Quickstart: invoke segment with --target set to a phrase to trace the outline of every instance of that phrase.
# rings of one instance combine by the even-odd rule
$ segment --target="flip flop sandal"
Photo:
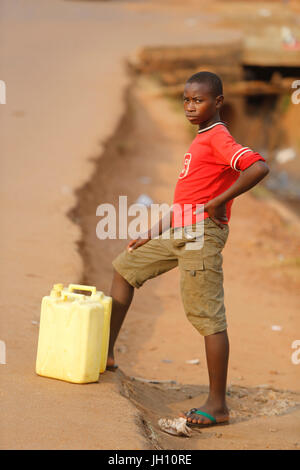
[[[229,417],[225,420],[221,421],[217,421],[213,416],[203,411],[194,408],[184,414],[186,418],[190,418],[192,414],[195,414],[203,416],[209,419],[210,419],[211,423],[203,423],[197,422],[199,423],[194,423],[187,421],[186,420],[186,425],[190,427],[198,427],[198,428],[214,426],[219,425],[224,425],[229,424]]]

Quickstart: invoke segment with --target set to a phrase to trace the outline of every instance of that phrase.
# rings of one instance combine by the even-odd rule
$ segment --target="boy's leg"
[[[215,424],[214,418],[217,422],[223,422],[228,420],[228,410],[226,404],[226,386],[229,351],[229,345],[225,312],[224,299],[222,260],[222,252],[228,236],[229,227],[219,228],[211,219],[204,219],[204,243],[201,249],[193,248],[193,242],[188,243],[192,245],[180,253],[179,264],[181,275],[181,288],[182,298],[186,314],[192,324],[205,339],[206,356],[210,386],[208,399],[201,408],[193,409],[185,415],[188,421],[194,424]],[[201,414],[200,411],[209,414],[213,419]]]
[[[229,343],[227,334],[227,330],[214,334],[205,336],[205,343],[207,363],[209,378],[209,396],[204,404],[194,410],[199,410],[207,413],[215,418],[217,422],[224,422],[228,419],[229,413],[226,403],[226,386],[228,365],[229,349]],[[211,420],[194,412],[190,412],[186,415],[188,421],[194,424],[211,424]]]
[[[114,272],[110,294],[113,299],[110,332],[110,339],[107,364],[108,368],[114,368],[114,346],[127,312],[130,306],[134,293],[134,288],[140,288],[146,281],[172,269],[178,265],[177,257],[173,255],[170,250],[170,239],[159,237],[150,241],[129,253],[126,248],[113,262]]]
[[[112,303],[112,308],[110,330],[109,350],[108,351],[107,367],[111,368],[115,366],[114,359],[114,346],[125,317],[131,303],[134,293],[134,287],[127,282],[116,270],[114,270],[113,277],[110,294],[113,300]]]
[[[212,335],[205,336],[205,343],[207,363],[209,376],[210,388],[209,395],[207,403],[212,403],[217,408],[224,411],[225,405],[226,388],[229,352],[229,342],[227,333],[227,329],[223,331]]]

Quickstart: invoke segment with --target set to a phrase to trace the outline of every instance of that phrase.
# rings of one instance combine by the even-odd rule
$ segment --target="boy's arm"
[[[154,226],[150,228],[147,232],[137,239],[133,240],[130,241],[127,247],[127,251],[132,251],[142,245],[148,242],[149,240],[158,236],[166,230],[171,227],[172,216],[173,210],[171,206],[170,212],[169,210]]]
[[[211,146],[216,163],[225,165],[224,168],[229,167],[236,171],[240,172],[239,178],[223,193],[219,195],[205,204],[204,209],[214,221],[218,225],[223,228],[222,221],[228,221],[226,214],[226,208],[225,204],[239,195],[249,190],[265,177],[269,172],[269,168],[264,158],[259,153],[255,152],[248,147],[243,147],[241,144],[237,143],[227,129],[223,128],[223,126],[219,126],[211,140]]]
[[[259,159],[250,166],[240,173],[240,175],[233,185],[221,194],[217,196],[204,205],[204,211],[208,212],[210,217],[222,228],[222,222],[227,221],[225,204],[229,201],[252,188],[268,174],[270,170],[266,162]]]

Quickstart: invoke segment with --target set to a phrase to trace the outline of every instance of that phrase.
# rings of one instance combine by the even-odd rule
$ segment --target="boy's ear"
[[[224,96],[222,95],[220,95],[216,97],[216,106],[218,109],[222,107],[220,106],[222,106],[224,101]]]

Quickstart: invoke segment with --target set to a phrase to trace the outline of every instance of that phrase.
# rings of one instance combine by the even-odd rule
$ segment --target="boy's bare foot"
[[[205,403],[202,407],[198,408],[194,408],[189,411],[185,413],[181,413],[180,416],[187,419],[187,424],[202,427],[206,426],[210,426],[218,424],[224,424],[228,423],[229,419],[229,411],[226,405],[223,407],[216,407],[210,404]]]
[[[112,370],[112,371],[117,369],[118,367],[118,366],[115,362],[114,358],[112,356],[108,356],[107,361],[106,369],[111,370]]]

